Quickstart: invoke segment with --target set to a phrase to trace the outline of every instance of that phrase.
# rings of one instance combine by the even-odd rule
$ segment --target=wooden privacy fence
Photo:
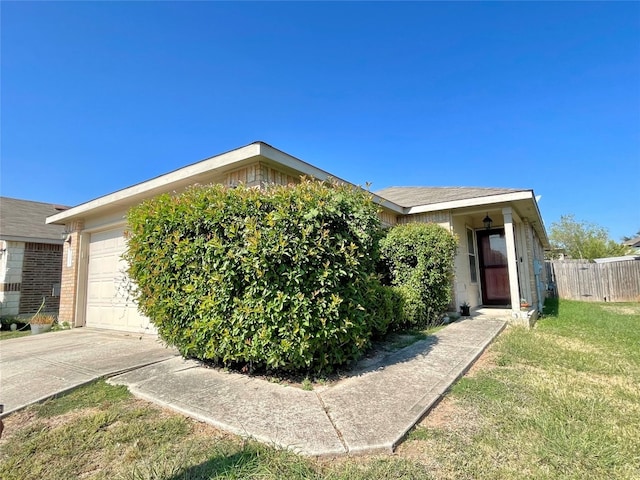
[[[605,263],[592,263],[580,260],[559,260],[545,262],[547,270],[547,278],[552,282],[551,286],[560,298],[585,301],[614,302],[640,301],[640,261],[621,261]]]

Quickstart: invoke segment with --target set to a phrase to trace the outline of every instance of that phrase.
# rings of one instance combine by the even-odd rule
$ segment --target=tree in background
[[[607,229],[595,224],[583,221],[576,221],[573,214],[561,216],[560,221],[552,223],[549,236],[555,257],[560,253],[564,253],[574,259],[589,259],[621,256],[629,253],[629,247],[616,242],[610,238]]]

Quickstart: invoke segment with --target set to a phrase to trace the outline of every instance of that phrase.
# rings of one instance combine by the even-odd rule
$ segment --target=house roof
[[[100,197],[59,213],[48,218],[46,223],[53,224],[62,224],[76,218],[81,218],[87,215],[95,215],[100,214],[114,207],[127,207],[143,200],[168,191],[180,191],[189,186],[198,183],[205,184],[213,182],[212,173],[219,174],[259,161],[269,165],[273,165],[289,172],[293,175],[303,175],[322,180],[330,179],[346,184],[350,183],[261,141],[257,141],[248,145],[191,164],[168,173]],[[403,209],[396,204],[374,195],[375,200],[382,206],[397,213],[402,213]]]
[[[378,196],[402,206],[406,215],[417,214],[447,210],[453,210],[464,213],[483,208],[500,208],[508,205],[513,206],[521,217],[526,217],[537,232],[545,248],[550,247],[548,238],[533,190],[478,187],[391,187],[375,192]]]
[[[16,199],[7,197],[0,197],[0,238],[4,240],[23,241],[42,243],[63,243],[62,235],[64,231],[64,226],[54,225],[48,225],[44,222],[48,216],[59,213],[69,207],[47,203]]]
[[[632,238],[622,243],[625,245],[632,247],[640,247],[640,236],[636,236],[638,237]]]
[[[524,191],[529,190],[523,190],[499,188],[469,187],[415,187],[390,187],[374,192],[379,196],[387,199],[403,207],[412,207],[424,205],[429,205],[460,200],[465,200]]]
[[[193,184],[216,183],[224,178],[223,174],[257,162],[272,166],[293,176],[304,175],[321,180],[331,179],[346,184],[350,183],[265,143],[258,141],[237,149],[226,152],[109,194],[48,217],[47,224],[65,224],[77,219],[94,219],[110,216],[113,222],[122,222],[122,210],[161,193],[170,192],[179,192]],[[374,201],[386,210],[401,215],[409,215],[441,210],[482,208],[512,205],[519,209],[520,215],[528,217],[540,235],[544,245],[548,248],[548,239],[533,191],[513,189],[472,187],[390,187],[374,193]]]

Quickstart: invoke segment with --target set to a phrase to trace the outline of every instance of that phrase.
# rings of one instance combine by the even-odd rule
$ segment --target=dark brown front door
[[[511,302],[510,297],[506,242],[504,229],[495,229],[491,230],[477,231],[481,283],[483,304],[488,305],[509,305]]]

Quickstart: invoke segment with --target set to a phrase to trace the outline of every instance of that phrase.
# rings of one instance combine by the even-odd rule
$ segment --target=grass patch
[[[30,330],[27,329],[22,331],[18,330],[14,331],[6,330],[1,330],[0,333],[0,340],[6,340],[14,338],[18,338],[24,336],[30,335],[31,334]]]
[[[374,458],[354,462],[314,460],[229,434],[131,397],[124,389],[98,381],[40,405],[31,407],[8,417],[3,438],[0,442],[0,477],[4,480],[55,480],[63,478],[118,479],[140,480],[145,479],[293,479],[428,479],[423,465],[402,459]]]
[[[640,478],[640,360],[640,304],[602,304],[562,301],[548,307],[547,312],[556,312],[540,320],[533,331],[511,326],[488,351],[494,361],[464,378],[453,387],[449,399],[461,413],[477,411],[472,427],[448,422],[433,426],[428,418],[437,413],[438,408],[410,434],[399,453],[429,448],[432,463],[437,463],[440,476],[466,478],[622,478]]]
[[[33,409],[37,416],[46,418],[64,414],[71,411],[76,410],[97,407],[105,411],[111,407],[132,397],[125,386],[111,386],[103,382],[97,382],[89,388],[80,388],[72,391],[56,399],[52,399],[40,404],[34,405]]]
[[[557,306],[557,313],[541,319],[532,331],[511,326],[457,385],[406,439],[394,456],[373,456],[331,459],[310,459],[240,438],[134,398],[122,387],[114,387],[100,381],[9,416],[0,448],[0,476],[3,480],[76,478],[93,479],[318,479],[539,479],[640,479],[640,349],[632,347],[640,344],[640,304],[594,304],[562,301]]]

